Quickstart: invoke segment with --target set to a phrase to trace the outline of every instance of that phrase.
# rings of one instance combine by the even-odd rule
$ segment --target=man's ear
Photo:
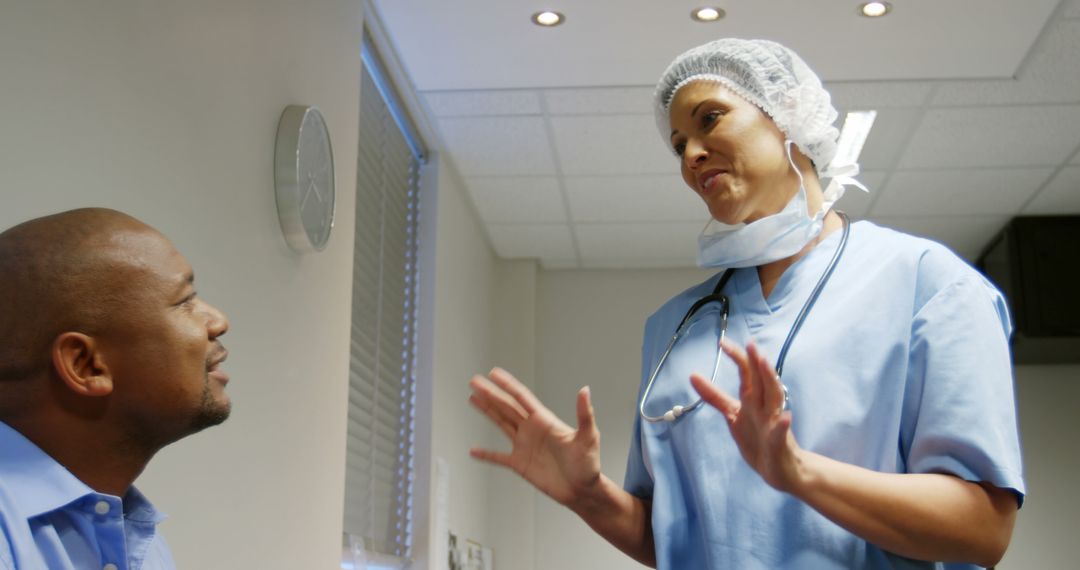
[[[71,391],[81,396],[94,397],[108,396],[113,390],[113,380],[99,347],[94,338],[82,333],[74,332],[63,332],[53,342],[51,353],[54,369],[60,379]]]

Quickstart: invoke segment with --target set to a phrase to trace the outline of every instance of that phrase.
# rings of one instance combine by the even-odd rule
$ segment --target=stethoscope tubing
[[[717,301],[721,303],[721,318],[718,345],[725,339],[730,306],[728,297],[719,293],[733,273],[731,269],[727,269],[712,293],[697,300],[683,317],[653,370],[643,392],[639,407],[639,416],[650,423],[673,422],[683,415],[699,407],[703,400],[699,398],[688,405],[676,405],[662,415],[652,416],[645,413],[645,406],[656,377],[682,333],[686,322],[703,306],[708,302]],[[801,309],[787,336],[779,354],[775,369],[778,378],[782,377],[783,365],[791,345],[798,332],[831,276],[846,247],[850,233],[850,221],[845,213],[837,211],[843,221],[843,230],[840,241],[828,265]],[[782,411],[790,410],[790,400],[787,385],[781,384],[784,396]],[[710,381],[715,384],[720,364],[720,352],[719,348]]]

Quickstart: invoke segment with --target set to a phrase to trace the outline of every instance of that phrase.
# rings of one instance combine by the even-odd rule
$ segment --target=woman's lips
[[[703,193],[708,193],[713,190],[721,175],[727,174],[727,171],[720,169],[711,169],[703,172],[699,177],[699,186]]]

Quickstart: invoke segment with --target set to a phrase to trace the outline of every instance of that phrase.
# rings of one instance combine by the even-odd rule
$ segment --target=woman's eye
[[[721,111],[717,110],[707,112],[702,119],[702,124],[705,126],[709,126],[714,122],[722,115]]]
[[[674,150],[678,156],[682,157],[685,151],[685,145],[684,143],[680,143],[675,145],[674,146]]]

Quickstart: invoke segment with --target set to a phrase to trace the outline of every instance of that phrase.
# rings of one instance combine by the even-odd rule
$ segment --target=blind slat
[[[352,314],[349,369],[350,376],[344,531],[362,538],[367,549],[383,554],[408,557],[411,543],[412,436],[415,383],[412,373],[415,358],[418,192],[418,161],[403,134],[399,131],[366,66],[362,72],[353,271]]]

